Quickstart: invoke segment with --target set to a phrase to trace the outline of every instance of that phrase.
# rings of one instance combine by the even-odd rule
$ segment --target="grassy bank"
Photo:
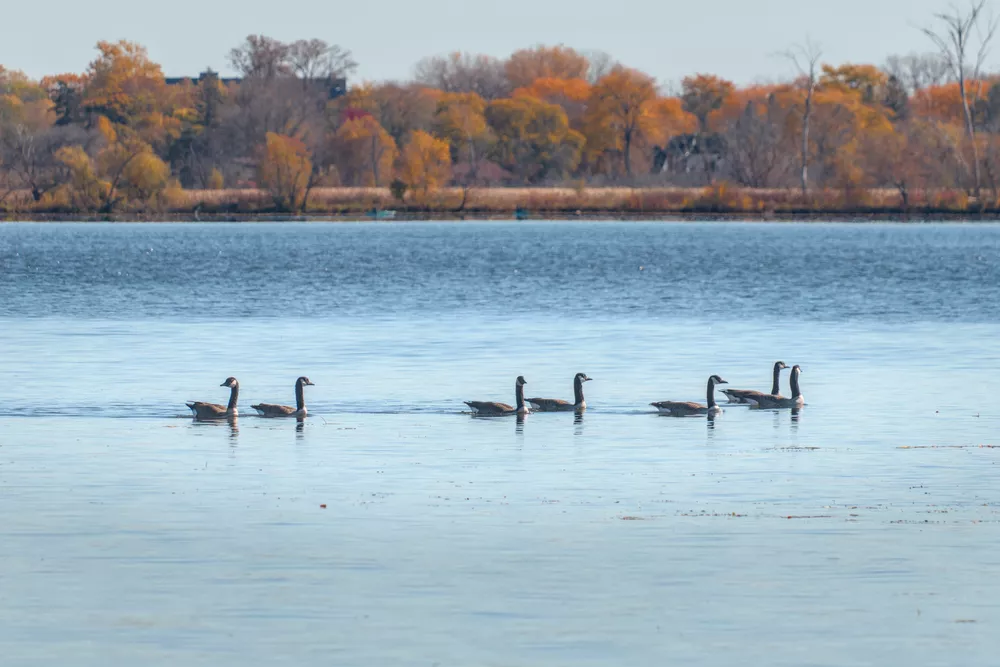
[[[733,188],[723,184],[702,188],[447,188],[421,196],[409,192],[401,201],[386,188],[316,188],[310,193],[305,210],[292,212],[277,209],[269,192],[252,189],[200,190],[176,190],[153,206],[124,205],[109,213],[38,206],[24,192],[8,199],[2,215],[8,220],[218,220],[330,218],[341,219],[368,219],[376,211],[391,211],[396,219],[530,218],[553,219],[624,219],[633,218],[782,220],[786,219],[841,220],[864,219],[911,219],[1000,218],[1000,205],[991,199],[978,204],[960,190],[937,190],[908,193],[905,206],[899,190],[877,189],[828,190],[805,193],[795,190]]]

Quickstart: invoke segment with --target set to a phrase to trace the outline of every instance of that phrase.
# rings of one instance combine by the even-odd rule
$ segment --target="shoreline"
[[[765,214],[756,211],[712,212],[686,211],[640,212],[625,211],[585,212],[555,211],[526,211],[522,213],[472,210],[463,212],[431,211],[396,211],[393,216],[381,214],[314,212],[303,214],[287,214],[272,212],[254,212],[210,213],[190,211],[184,212],[150,213],[124,212],[111,214],[22,212],[0,216],[0,224],[32,222],[67,223],[103,222],[112,223],[163,223],[346,222],[489,222],[539,222],[543,221],[562,222],[582,221],[601,222],[674,222],[839,223],[891,222],[904,223],[1000,223],[1000,210],[979,213],[936,210],[915,212],[869,211],[794,211]]]
[[[578,189],[564,188],[444,188],[420,197],[395,198],[388,188],[314,188],[300,211],[291,213],[276,206],[271,193],[259,189],[177,190],[147,203],[127,202],[120,210],[108,213],[31,201],[28,193],[20,193],[15,204],[0,210],[0,221],[53,222],[76,221],[137,222],[173,221],[218,222],[346,221],[579,220],[733,221],[762,222],[853,222],[1000,221],[1000,202],[985,198],[978,201],[957,190],[931,190],[914,193],[905,206],[895,191],[882,189],[855,191],[820,190],[807,193],[774,189],[739,189],[720,184],[705,188],[635,188],[595,187]]]

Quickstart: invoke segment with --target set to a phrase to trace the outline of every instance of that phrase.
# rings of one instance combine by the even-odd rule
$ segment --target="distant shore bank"
[[[137,221],[313,221],[520,220],[663,220],[686,221],[806,221],[831,222],[882,221],[1000,221],[1000,205],[992,200],[978,205],[962,191],[942,190],[908,193],[906,206],[897,190],[829,190],[804,193],[796,190],[738,189],[722,184],[702,188],[447,188],[421,196],[394,197],[388,188],[315,188],[309,195],[305,210],[290,212],[277,209],[269,192],[253,189],[205,190],[180,190],[156,207],[99,212],[91,210],[46,209],[22,198],[21,204],[0,212],[2,221]]]

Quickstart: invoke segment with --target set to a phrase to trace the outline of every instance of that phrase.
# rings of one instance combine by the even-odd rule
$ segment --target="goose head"
[[[302,376],[297,379],[296,384],[302,386],[314,386],[314,382],[310,381],[308,377]]]
[[[220,386],[224,387],[228,387],[230,388],[238,386],[239,383],[235,377],[228,377]]]
[[[575,377],[575,380],[582,382],[591,381],[592,379],[584,373],[577,373]]]
[[[728,384],[728,382],[723,379],[718,375],[712,375],[709,379],[710,382],[715,385],[722,384]]]
[[[801,367],[798,365],[794,365],[792,368],[791,372],[796,375],[801,373],[802,371]]]
[[[788,368],[787,364],[784,363],[786,362],[781,361],[777,361],[775,364],[775,369],[778,370],[783,370]]]
[[[516,381],[516,385],[520,387],[526,384],[528,384],[527,383],[523,376],[518,376]]]

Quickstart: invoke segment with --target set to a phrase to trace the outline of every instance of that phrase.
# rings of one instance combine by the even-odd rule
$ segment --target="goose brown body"
[[[764,392],[753,390],[731,389],[722,389],[721,392],[726,395],[730,403],[746,404],[755,405],[760,397],[779,394],[780,378],[780,371],[789,367],[782,361],[778,361],[774,363],[772,385],[770,395]]]
[[[516,406],[498,402],[468,401],[464,402],[473,412],[477,416],[497,416],[524,415],[527,411],[523,394],[523,386],[527,383],[522,376],[518,376],[515,386],[515,390]]]
[[[680,417],[702,415],[714,416],[721,413],[722,409],[717,405],[714,396],[715,385],[728,383],[717,375],[713,375],[708,379],[707,390],[707,405],[694,402],[666,401],[656,402],[649,404],[657,409],[663,414]]]
[[[542,398],[530,398],[526,399],[533,409],[542,412],[571,411],[586,410],[586,404],[583,393],[583,383],[593,380],[584,373],[577,373],[574,379],[574,403],[560,399]]]
[[[779,394],[763,395],[756,398],[756,407],[768,409],[797,408],[804,405],[804,398],[802,395],[799,383],[799,376],[802,371],[799,365],[792,366],[790,378],[790,383],[792,394],[790,398],[784,397]]]
[[[295,384],[296,406],[294,407],[285,405],[264,403],[252,405],[251,407],[258,412],[259,416],[268,417],[303,417],[307,415],[307,410],[304,399],[304,386],[314,386],[314,383],[310,381],[308,377],[298,377]]]
[[[200,420],[224,419],[238,417],[237,405],[239,393],[239,384],[235,377],[229,377],[220,386],[231,388],[230,399],[227,405],[223,405],[205,402],[195,401],[186,402],[187,407],[191,410],[194,418]]]

